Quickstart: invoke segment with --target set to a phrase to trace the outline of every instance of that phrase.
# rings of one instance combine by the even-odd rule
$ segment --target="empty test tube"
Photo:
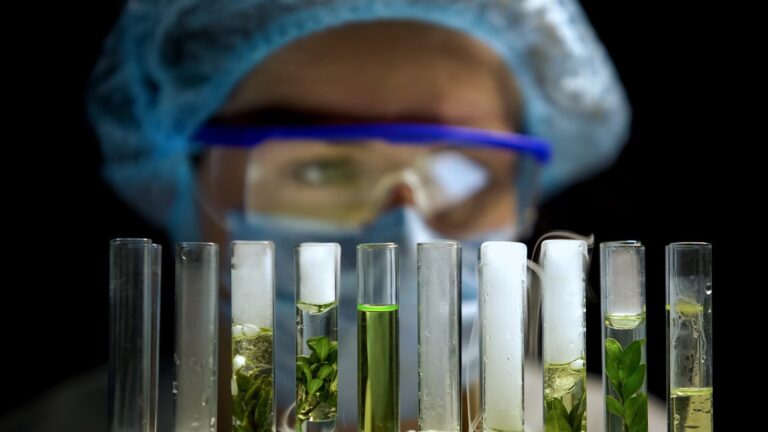
[[[157,408],[159,329],[161,247],[148,239],[113,239],[110,243],[110,306],[109,397],[108,425],[111,432],[155,432],[157,420]]]
[[[176,251],[176,325],[174,385],[174,432],[205,431],[216,432],[217,394],[217,368],[218,300],[219,262],[218,245],[211,243],[190,243],[178,243]]]
[[[460,402],[461,386],[460,377],[461,355],[461,299],[460,295],[461,277],[461,248],[457,242],[432,242],[417,244],[418,338],[419,397],[419,431],[453,431],[457,432],[461,430],[461,411]]]

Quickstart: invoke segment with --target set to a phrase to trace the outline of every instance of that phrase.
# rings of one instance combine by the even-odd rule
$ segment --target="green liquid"
[[[577,359],[570,363],[564,364],[544,364],[544,406],[545,432],[556,431],[582,432],[586,431],[586,367],[583,359]]]
[[[384,306],[358,305],[357,319],[358,325],[358,430],[368,432],[399,432],[399,347],[398,314],[397,306]]]
[[[681,388],[673,389],[670,402],[672,415],[672,432],[686,432],[690,431],[703,432],[711,432],[713,429],[713,412],[712,395],[713,391],[711,387],[708,388]]]
[[[642,431],[647,432],[647,408],[641,404],[636,408],[634,407],[641,398],[647,401],[646,376],[642,377],[640,385],[632,394],[624,395],[623,390],[627,388],[624,383],[629,377],[622,376],[611,378],[606,370],[604,370],[604,389],[606,398],[610,397],[621,403],[624,414],[620,415],[606,408],[605,416],[606,426],[606,432],[615,432]],[[618,314],[606,313],[604,321],[604,338],[616,340],[624,350],[633,342],[646,340],[645,313],[635,314]],[[642,344],[640,354],[640,365],[646,365],[646,347]],[[626,413],[627,405],[633,405],[631,416]],[[607,353],[603,352],[604,366]],[[629,401],[634,395],[635,401]]]
[[[234,336],[232,341],[233,349],[233,372],[232,384],[233,424],[232,428],[233,432],[272,432],[274,423],[273,408],[273,376],[272,365],[273,335],[271,329],[261,329],[258,334]]]

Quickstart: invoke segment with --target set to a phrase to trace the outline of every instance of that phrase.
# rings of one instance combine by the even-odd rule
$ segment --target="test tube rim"
[[[673,242],[668,245],[668,247],[673,248],[711,248],[713,244],[706,242]]]
[[[438,248],[440,247],[457,248],[460,246],[460,242],[453,240],[434,240],[436,241],[421,242],[417,243],[417,248]]]
[[[256,245],[261,244],[269,246],[274,246],[274,242],[267,240],[234,240],[230,242],[232,246],[239,245]]]
[[[620,241],[615,241],[601,242],[600,244],[601,248],[619,248],[623,247],[630,248],[640,248],[644,247],[643,242],[636,240],[618,240]]]
[[[375,243],[362,243],[357,245],[358,250],[362,249],[366,250],[371,249],[390,249],[398,247],[397,243],[391,242],[377,242]]]

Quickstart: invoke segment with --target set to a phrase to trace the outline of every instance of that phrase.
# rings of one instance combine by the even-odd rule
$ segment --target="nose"
[[[387,211],[396,208],[415,205],[414,191],[411,186],[403,182],[399,182],[392,187],[391,187],[382,207],[382,211]]]

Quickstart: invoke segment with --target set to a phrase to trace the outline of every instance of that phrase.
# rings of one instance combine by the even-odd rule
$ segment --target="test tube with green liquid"
[[[399,285],[398,262],[398,246],[393,243],[371,243],[357,245],[358,297],[357,301],[358,373],[358,430],[366,432],[399,432],[399,346],[398,291]]]

